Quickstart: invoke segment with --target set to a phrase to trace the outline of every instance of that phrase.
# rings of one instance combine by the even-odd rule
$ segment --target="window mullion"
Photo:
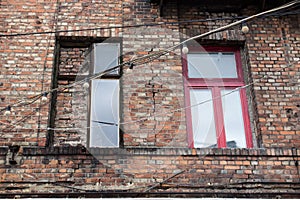
[[[187,86],[187,83],[185,83],[185,89],[186,105],[187,109],[186,107],[187,124],[188,122],[187,126],[188,138],[187,137],[188,141],[188,144],[189,148],[194,148],[193,132],[192,123],[191,105],[190,98],[190,87]]]
[[[216,134],[218,146],[220,148],[225,148],[226,146],[226,140],[224,122],[223,111],[222,106],[221,89],[218,87],[213,87],[212,90],[213,99],[214,113],[216,129]]]
[[[244,123],[245,132],[246,136],[246,143],[248,148],[252,148],[253,147],[252,136],[250,122],[248,110],[247,98],[245,89],[241,89],[240,91],[240,95],[241,101],[242,111]]]

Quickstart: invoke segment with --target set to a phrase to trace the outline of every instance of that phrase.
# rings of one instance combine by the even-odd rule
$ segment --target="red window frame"
[[[188,68],[187,55],[183,53],[183,73],[184,77],[185,97],[187,109],[186,108],[187,124],[188,140],[188,144],[190,148],[194,148],[193,132],[192,123],[191,107],[190,100],[190,89],[196,89],[194,88],[205,89],[211,89],[212,93],[212,97],[214,112],[215,125],[217,138],[217,142],[218,148],[226,148],[226,135],[225,131],[223,111],[222,106],[222,98],[217,98],[221,96],[221,89],[234,89],[245,85],[243,76],[242,63],[241,58],[240,51],[238,47],[211,47],[197,48],[189,47],[189,53],[214,52],[229,52],[234,53],[235,57],[237,73],[237,78],[188,78]],[[253,148],[252,137],[248,108],[246,93],[246,91],[243,87],[240,91],[240,95],[242,110],[242,114],[244,123],[245,135],[247,148]]]

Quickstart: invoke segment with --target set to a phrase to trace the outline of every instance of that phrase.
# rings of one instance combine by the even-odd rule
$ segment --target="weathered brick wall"
[[[27,97],[32,97],[44,90],[49,90],[51,82],[51,78],[54,43],[56,38],[49,34],[47,35],[28,35],[13,37],[2,37],[0,50],[1,54],[1,83],[4,84],[0,87],[1,105],[1,109],[9,105],[22,101],[30,102],[32,99],[27,100]],[[39,100],[34,103],[26,106],[12,107],[12,115],[7,117],[3,116],[2,112],[0,117],[2,134],[1,134],[0,145],[6,146],[15,143],[27,146],[45,145],[48,114],[48,104],[44,104]],[[1,10],[0,14],[1,20],[1,33],[8,34],[43,31],[50,31],[54,29],[55,4],[44,2],[37,3],[34,1],[21,2],[12,0],[13,1],[1,1],[0,6]]]
[[[86,139],[87,131],[86,127],[88,126],[87,117],[88,110],[87,106],[88,102],[88,90],[82,87],[82,84],[79,84],[74,87],[65,89],[57,92],[57,103],[54,109],[56,110],[55,114],[55,122],[54,127],[59,130],[54,130],[54,145],[58,146],[68,144],[74,145],[81,144],[86,145]],[[85,58],[86,52],[88,51],[88,47],[82,48],[63,48],[63,47],[59,49],[58,78],[58,87],[65,87],[77,81],[81,80],[85,77],[79,77],[82,75],[89,70],[85,70],[83,65]]]
[[[70,30],[89,29],[100,28],[97,30],[90,30],[66,33],[62,33],[59,35],[74,36],[87,36],[110,37],[118,37],[121,29],[106,29],[107,27],[116,26],[122,26],[122,11],[123,13],[122,5],[122,1],[105,0],[95,1],[77,1],[67,0],[59,3],[59,13],[57,22],[58,30]]]
[[[198,35],[215,29],[221,27],[238,20],[239,15],[238,13],[228,12],[217,13],[204,11],[201,6],[195,6],[191,7],[187,4],[185,5],[180,5],[179,14],[178,12],[179,18],[183,21],[190,21],[192,22],[184,23],[180,24],[180,31],[183,35],[183,37],[190,37]],[[227,30],[213,34],[201,39],[217,40],[222,41],[244,41],[245,39],[244,35],[240,32],[240,26],[236,26]]]
[[[145,64],[139,64],[131,70],[124,69],[121,79],[121,126],[124,147],[117,149],[85,149],[86,133],[71,128],[85,121],[84,113],[73,111],[79,103],[86,101],[86,96],[74,99],[74,95],[80,95],[82,87],[70,88],[57,93],[57,104],[53,107],[56,111],[54,126],[68,128],[54,131],[51,146],[45,148],[46,140],[50,138],[45,129],[48,125],[50,94],[46,103],[39,101],[23,107],[13,107],[11,116],[0,115],[1,130],[0,145],[0,196],[6,196],[44,194],[44,197],[64,195],[75,196],[148,196],[143,193],[152,186],[158,185],[148,192],[153,196],[233,197],[299,197],[299,134],[299,81],[300,75],[299,56],[299,16],[287,16],[280,18],[275,16],[249,22],[250,32],[245,35],[241,34],[238,26],[226,31],[211,35],[201,42],[207,44],[237,44],[244,46],[243,53],[244,72],[249,72],[246,83],[255,82],[248,92],[252,116],[252,127],[256,145],[254,149],[187,149],[185,112],[183,110],[173,111],[184,106],[184,98],[181,57],[179,49]],[[86,28],[132,25],[139,23],[172,22],[183,20],[238,16],[238,13],[210,13],[201,11],[201,8],[169,2],[164,8],[164,17],[159,16],[158,6],[150,3],[146,0],[103,1],[99,2],[75,1],[65,0],[56,5],[56,1],[38,2],[0,1],[0,32],[5,34],[56,30],[74,30]],[[50,89],[53,69],[55,65],[55,37],[49,34],[44,35],[27,35],[15,37],[0,37],[0,69],[0,104],[1,108],[14,103],[23,98],[35,95]],[[87,30],[57,34],[71,38],[97,38],[122,37],[122,48],[123,60],[126,61],[155,52],[178,43],[181,39],[211,30],[231,22],[231,20],[186,23],[180,25],[172,24],[139,28]],[[58,71],[60,75],[75,75],[82,62],[86,47],[64,47],[59,50]],[[12,165],[10,161],[13,155],[9,147],[12,143],[22,147],[15,157],[17,164]],[[59,86],[70,84],[75,80],[63,78],[58,81]],[[55,18],[56,8],[59,12]],[[164,184],[156,184],[165,180]]]
[[[121,80],[122,94],[123,94],[121,103],[122,107],[122,116],[123,126],[121,127],[124,132],[124,146],[155,147],[168,147],[172,146],[182,147],[186,147],[186,137],[185,114],[184,110],[177,110],[184,106],[182,70],[180,59],[180,49],[177,50],[145,64],[141,63],[134,67],[133,70],[125,70]],[[173,25],[162,25],[160,26],[135,28],[131,29],[125,29],[123,35],[123,48],[124,60],[129,60],[152,53],[158,53],[159,51],[179,43],[180,37],[178,27]],[[139,23],[143,23],[147,24],[151,23],[174,22],[178,20],[176,3],[170,3],[165,11],[167,17],[163,18],[159,17],[158,9],[152,6],[146,1],[132,1],[124,1],[124,15],[123,17],[124,25],[131,25]]]
[[[292,25],[292,21],[298,19],[293,17],[271,18],[270,16],[268,25],[265,24],[265,19],[259,19],[251,23],[250,33],[247,36],[247,45],[249,52],[250,64],[254,85],[255,100],[257,107],[259,125],[261,141],[262,147],[299,147],[300,143],[299,128],[299,104],[300,100],[299,91],[299,31],[294,31],[300,25]]]
[[[23,148],[18,156],[22,158],[19,165],[7,168],[1,168],[1,189],[0,196],[25,196],[29,194],[52,195],[52,196],[65,194],[79,196],[112,196],[116,195],[136,197],[141,196],[170,196],[185,197],[198,195],[198,197],[208,196],[221,197],[274,197],[299,197],[298,184],[299,174],[293,156],[293,150],[272,149],[245,149],[241,150],[223,149],[201,149],[196,150],[181,148],[157,148],[156,150],[135,148],[129,148],[125,151],[121,149],[94,149],[89,153],[83,148],[73,147],[57,148],[49,149],[39,149]],[[0,156],[4,159],[6,150],[2,148]],[[151,187],[150,193],[145,193]]]

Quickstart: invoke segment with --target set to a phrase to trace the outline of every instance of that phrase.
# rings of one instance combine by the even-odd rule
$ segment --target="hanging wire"
[[[121,122],[117,124],[108,122],[104,123],[99,123],[102,125],[85,127],[78,128],[74,127],[70,128],[65,127],[53,128],[49,127],[45,128],[41,128],[41,129],[48,130],[61,131],[74,130],[78,130],[94,128],[98,128],[104,126],[111,126],[112,124],[116,126],[118,125],[135,124],[135,123],[144,121],[152,117],[156,117],[163,116],[170,114],[190,108],[205,104],[214,100],[222,98],[226,96],[242,89],[245,89],[255,84],[261,80],[268,78],[274,79],[270,73],[270,75],[266,74],[261,78],[246,85],[238,87],[219,96],[202,101],[192,105],[183,107],[170,111],[167,113],[159,113],[149,117],[140,118],[140,119],[131,121]],[[274,71],[275,72],[279,72],[284,70],[288,67],[284,67]],[[10,124],[10,127],[16,125],[14,124]],[[18,123],[21,121],[20,119]],[[0,121],[0,123],[4,123]],[[32,128],[28,128],[31,129],[32,131]],[[298,84],[296,85],[300,85],[300,84]]]
[[[158,58],[169,53],[184,44],[190,41],[202,38],[212,34],[215,33],[225,30],[234,26],[238,25],[255,18],[267,15],[269,15],[280,10],[289,8],[299,3],[300,1],[300,0],[296,0],[282,6],[266,11],[250,16],[229,24],[199,35],[194,36],[166,49],[158,52],[142,56],[137,58],[130,61],[124,62],[121,64],[106,70],[102,72],[100,72],[90,76],[83,80],[77,81],[69,85],[63,86],[58,87],[51,90],[42,92],[42,93],[32,97],[33,98],[38,97],[42,97],[45,92],[50,93],[57,91],[62,90],[73,87],[79,84],[81,84],[88,80],[92,80],[93,79],[98,78],[115,70],[122,67],[129,67],[133,65],[137,65],[144,64],[150,62],[154,59]],[[13,104],[12,103],[11,107],[19,107],[19,105]],[[54,31],[50,33],[59,33],[59,31]],[[5,110],[5,108],[1,108],[0,112]]]
[[[43,71],[41,81],[41,92],[42,96],[43,97],[39,96],[39,106],[38,111],[39,109],[38,116],[38,122],[37,139],[40,137],[41,119],[41,109],[43,101],[47,101],[47,92],[43,92],[44,88],[44,84],[45,74],[47,66],[47,59],[49,51],[49,49],[51,45],[51,40],[52,34],[50,34],[48,38],[48,42],[45,54],[45,57],[43,65]],[[60,8],[59,3],[60,3],[59,0],[57,0],[56,3],[56,8],[53,16],[53,20],[52,29],[54,29],[56,33],[57,32],[58,24],[59,13],[58,13]]]
[[[169,53],[174,50],[178,47],[188,42],[189,41],[199,39],[214,33],[222,31],[237,25],[255,18],[258,17],[278,11],[284,9],[288,8],[295,5],[300,2],[300,0],[297,0],[276,8],[266,11],[257,14],[226,25],[205,33],[192,37],[181,42],[164,50],[162,50],[158,52],[150,54],[128,61],[116,66],[90,76],[85,79],[81,80],[65,86],[61,86],[48,91],[45,91],[40,94],[34,96],[29,98],[30,99],[34,99],[29,102],[19,102],[16,104],[9,105],[12,107],[18,107],[22,105],[28,105],[34,102],[43,96],[44,93],[51,93],[55,91],[64,90],[68,88],[70,88],[83,83],[87,81],[87,80],[91,80],[102,76],[121,67],[129,67],[133,65],[139,65],[147,63],[151,61]],[[5,110],[7,108],[4,108],[0,110],[1,111]],[[138,121],[131,121],[131,123],[136,122]],[[248,84],[249,86],[255,83],[250,83],[252,84]],[[179,109],[180,110],[184,108]],[[241,86],[244,87],[246,86]],[[137,120],[140,121],[142,120]]]
[[[163,180],[162,182],[154,183],[151,185],[142,187],[138,187],[130,189],[130,190],[134,190],[138,189],[145,188],[142,194],[148,192],[153,189],[154,189],[159,186],[163,183],[164,183],[176,176],[181,174],[189,170],[190,169],[185,169],[173,175],[168,178]],[[225,94],[227,95],[240,89],[249,87],[251,85],[255,84],[258,80],[255,81],[239,88],[237,88]],[[86,190],[78,188],[62,185],[59,186],[66,187],[67,187],[71,189],[74,189],[82,191],[86,191]],[[196,106],[208,102],[206,101],[203,101],[191,106]],[[270,75],[266,75],[259,79],[260,80],[269,76]],[[41,97],[39,96],[32,98],[34,99],[33,101],[34,103],[35,98],[39,99]],[[181,109],[185,109],[189,107],[182,107],[184,108],[179,108]],[[157,55],[159,57],[154,57],[153,55],[153,58],[158,58],[161,56]],[[167,53],[164,53],[160,55],[164,55]],[[28,105],[28,103],[24,104],[22,105]],[[281,68],[281,70],[285,69],[286,68]],[[232,184],[230,183],[226,184],[228,185]],[[174,185],[177,187],[180,185]],[[188,185],[188,187],[191,187],[191,185]],[[224,95],[221,96],[217,98],[220,98]],[[151,62],[151,59],[148,61]],[[94,192],[98,192],[96,191],[91,191]],[[137,60],[136,63],[137,64],[138,64]],[[177,111],[172,111],[175,112]],[[57,183],[52,183],[55,184]],[[213,100],[212,98],[211,100]],[[122,124],[121,122],[120,124]],[[205,157],[204,155],[203,157]],[[203,187],[202,185],[201,187]]]
[[[215,18],[202,19],[196,20],[187,20],[176,22],[159,22],[155,23],[141,24],[121,26],[100,27],[82,29],[70,30],[62,30],[50,31],[32,32],[22,33],[4,34],[0,34],[0,37],[12,37],[25,36],[31,35],[52,34],[67,33],[74,32],[89,31],[98,30],[119,29],[139,28],[140,27],[149,27],[165,25],[175,25],[188,23],[205,22],[213,21],[226,20],[233,20],[246,18],[249,16],[237,16],[235,17]],[[291,11],[283,13],[272,13],[265,15],[266,17],[273,16],[279,16],[288,15],[299,14],[299,10],[295,10],[297,11]],[[300,2],[294,1],[295,3],[299,3]],[[294,2],[289,2],[292,3]]]

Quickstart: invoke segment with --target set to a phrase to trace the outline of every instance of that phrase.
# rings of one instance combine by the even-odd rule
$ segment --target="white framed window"
[[[90,147],[119,147],[119,125],[118,127],[119,119],[119,79],[98,79],[96,80],[92,80],[91,89],[91,100],[90,123]]]
[[[91,86],[90,91],[90,118],[89,122],[90,126],[89,137],[89,147],[119,147],[119,91],[120,93],[119,84],[119,80],[120,70],[119,68],[105,75],[104,74],[105,78],[100,77],[100,78],[91,80],[90,83]],[[90,58],[92,67],[91,72],[93,74],[99,73],[116,66],[119,64],[120,50],[120,43],[95,43],[92,47],[91,54]]]
[[[94,45],[93,43],[92,53],[92,57],[93,73],[99,73],[116,66],[119,64],[120,52],[120,44],[118,43],[95,43]],[[120,75],[120,70],[119,68],[107,74],[108,76],[111,75]]]

